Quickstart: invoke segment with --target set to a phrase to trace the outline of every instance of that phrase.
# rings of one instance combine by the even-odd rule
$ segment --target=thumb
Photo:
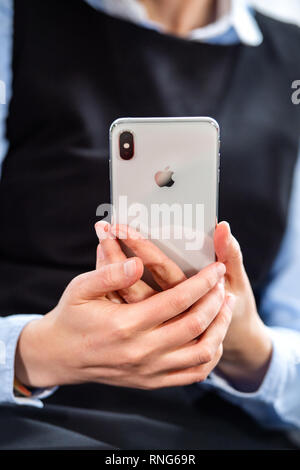
[[[243,259],[240,247],[238,242],[231,233],[230,227],[228,223],[223,221],[218,224],[215,231],[214,241],[215,245],[215,249],[218,261],[224,263],[226,266],[226,275],[231,278],[239,280],[245,273],[243,263]]]
[[[141,278],[143,271],[143,263],[138,257],[132,257],[123,262],[105,265],[100,268],[100,269],[82,274],[73,279],[69,285],[69,289],[68,289],[77,300],[94,300],[110,292],[121,289],[128,288]]]

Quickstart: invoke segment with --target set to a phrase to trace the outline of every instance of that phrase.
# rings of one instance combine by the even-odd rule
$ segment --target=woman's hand
[[[233,318],[224,342],[224,350],[222,359],[219,364],[218,369],[234,386],[242,391],[255,391],[260,385],[266,373],[272,354],[272,344],[266,328],[258,314],[254,297],[250,283],[243,264],[242,254],[237,240],[232,236],[229,224],[225,222],[221,222],[217,227],[215,233],[215,249],[218,260],[224,263],[226,267],[225,284],[226,291],[235,295],[236,299],[233,312]]]
[[[223,345],[224,352],[217,370],[220,374],[225,376],[233,385],[241,390],[250,391],[256,390],[262,382],[270,361],[272,350],[271,340],[265,327],[257,312],[256,306],[251,286],[244,268],[239,244],[231,234],[229,226],[226,222],[222,222],[216,226],[215,237],[215,248],[218,259],[226,265],[225,285],[233,310],[233,318]],[[183,281],[185,276],[181,269],[153,244],[128,227],[122,226],[112,229],[108,223],[98,222],[96,226],[97,235],[102,244],[98,246],[97,257],[97,268],[109,263],[127,259],[115,237],[119,236],[126,245],[142,260],[144,265],[150,270],[156,282],[162,289],[166,289]],[[118,302],[134,302],[155,294],[155,291],[141,280],[127,290],[113,293],[112,297]]]
[[[149,389],[189,384],[204,380],[218,362],[222,354],[222,344],[231,319],[231,309],[225,298],[224,286],[220,281],[226,272],[223,263],[214,263],[196,275],[167,290],[131,304],[114,302],[107,298],[110,292],[128,292],[134,284],[139,284],[143,271],[143,263],[138,257],[101,267],[97,270],[85,273],[73,279],[64,292],[57,306],[43,318],[31,322],[22,330],[16,351],[15,368],[16,377],[25,385],[35,387],[44,387],[85,382],[97,382],[120,386]]]

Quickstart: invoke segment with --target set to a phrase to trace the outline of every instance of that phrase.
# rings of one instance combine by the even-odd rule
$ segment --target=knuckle
[[[196,372],[194,377],[193,378],[192,383],[197,383],[205,381],[208,375],[205,371],[201,369],[202,370],[200,370]]]
[[[190,305],[189,301],[190,297],[188,292],[186,291],[181,290],[175,293],[177,294],[173,296],[172,303],[175,309],[182,312],[186,310],[189,306]]]
[[[142,361],[142,357],[143,357],[139,350],[130,348],[128,348],[122,355],[121,360],[123,365],[135,366],[139,366]]]
[[[190,318],[189,321],[188,325],[189,331],[192,335],[193,338],[195,338],[201,334],[204,330],[203,322],[200,318],[199,316],[194,316]]]
[[[223,354],[223,344],[220,344],[216,354],[217,364],[221,358]]]
[[[193,357],[193,362],[192,360],[193,364],[191,365],[196,366],[201,365],[203,361],[203,358],[201,352],[198,350],[196,350]]]
[[[147,390],[154,390],[160,387],[158,385],[157,383],[153,381],[150,381],[144,384],[144,388]]]
[[[204,363],[208,363],[212,361],[214,356],[213,352],[213,348],[208,344],[203,344],[205,345],[202,345],[199,355],[201,358],[201,362]]]
[[[136,387],[140,389],[147,390],[154,390],[155,388],[159,388],[157,386],[157,382],[154,377],[150,376],[139,376],[136,382]]]
[[[211,273],[209,274],[203,278],[203,286],[206,291],[209,291],[215,286],[216,282],[216,278],[214,274]]]
[[[148,383],[144,383],[139,387],[144,390],[150,390],[148,391],[154,390],[160,387],[156,384],[152,382],[146,382]]]
[[[138,297],[137,293],[132,285],[130,288],[124,288],[119,290],[119,293],[128,304],[134,303],[138,301],[139,300]]]
[[[239,242],[233,236],[232,241],[232,243],[233,257],[237,260],[242,262],[243,261],[243,257]]]
[[[128,329],[126,325],[122,324],[121,326],[120,324],[116,330],[117,337],[122,340],[126,340],[130,338],[131,334],[130,330]]]
[[[160,372],[160,368],[159,364],[153,357],[152,353],[143,351],[143,352],[139,357],[139,362],[141,366],[139,372],[141,377],[146,380],[146,379],[150,378],[159,372]]]
[[[158,261],[151,263],[151,270],[157,274],[160,278],[165,278],[169,271],[168,263],[166,259],[164,258],[163,258]]]
[[[207,378],[209,374],[208,370],[207,372],[202,372],[199,377],[198,380],[198,382],[204,382]]]
[[[112,327],[113,333],[116,339],[122,341],[123,341],[127,340],[131,338],[133,334],[133,329],[128,323],[124,321],[124,319],[120,320],[119,318],[115,318],[112,322]]]
[[[101,281],[103,285],[104,288],[110,288],[110,287],[115,285],[116,281],[116,277],[114,274],[112,268],[111,270],[111,265],[108,265],[104,266],[100,269],[101,273]]]
[[[215,293],[216,299],[218,303],[218,304],[222,304],[224,300],[225,296],[225,291],[223,287],[223,289],[219,287],[217,287]]]
[[[72,279],[68,286],[68,289],[73,292],[73,291],[76,292],[82,288],[84,281],[84,276],[85,275],[81,274]]]

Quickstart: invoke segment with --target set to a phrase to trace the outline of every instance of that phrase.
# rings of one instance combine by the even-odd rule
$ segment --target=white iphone
[[[188,277],[215,261],[215,255],[213,238],[217,219],[219,171],[219,126],[214,119],[207,117],[183,117],[181,118],[124,118],[114,121],[110,130],[110,169],[112,209],[112,223],[126,224],[141,232],[144,237],[148,238],[181,267]]]

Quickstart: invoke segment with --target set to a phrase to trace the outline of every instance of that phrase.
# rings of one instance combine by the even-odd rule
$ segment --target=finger
[[[178,265],[169,258],[155,245],[149,240],[145,238],[139,233],[132,228],[125,225],[115,225],[111,230],[114,235],[121,239],[124,244],[129,248],[142,260],[144,265],[151,273],[156,283],[164,290],[174,286],[186,279],[185,275]]]
[[[99,269],[106,264],[104,261],[104,256],[102,247],[100,243],[97,245],[96,256],[96,269]]]
[[[137,258],[129,258],[131,259],[124,262],[112,264],[104,266],[97,270],[85,273],[78,276],[72,280],[68,287],[68,293],[72,295],[74,301],[81,301],[97,299],[108,293],[119,289],[128,287],[136,282],[143,275],[143,263]]]
[[[204,381],[215,367],[216,367],[222,356],[223,349],[221,344],[217,351],[215,356],[211,362],[204,364],[198,365],[193,367],[182,369],[177,371],[173,371],[163,374],[156,376],[151,382],[151,388],[157,388],[168,387],[189,385],[195,383],[200,383]]]
[[[115,303],[120,304],[125,303],[123,299],[118,293],[118,292],[113,291],[115,292],[110,292],[106,294],[106,298],[110,300]]]
[[[231,320],[233,307],[235,298],[230,293],[227,297],[218,314],[202,336],[196,340],[191,342],[183,347],[169,353],[163,356],[161,364],[163,370],[178,370],[212,362],[227,333]]]
[[[110,264],[122,261],[128,259],[121,248],[118,240],[114,237],[110,237],[106,228],[110,226],[108,223],[99,221],[95,225],[96,232],[101,244],[97,251],[97,261],[96,266],[98,268],[107,264]],[[157,292],[149,286],[144,281],[140,280],[133,285],[125,289],[122,289],[118,291],[119,296],[124,299],[128,303],[134,303],[146,299]]]
[[[102,248],[100,244],[99,243],[97,247],[96,260],[96,269],[100,269],[105,264],[103,261],[103,255]],[[106,296],[107,298],[112,301],[120,304],[124,302],[122,298],[118,293],[119,292],[110,292],[106,294]]]
[[[97,261],[96,266],[98,268],[104,265],[122,261],[128,257],[124,254],[116,237],[112,235],[110,231],[111,227],[109,223],[102,221],[100,221],[95,224],[95,228],[100,244],[97,253]]]
[[[204,347],[209,350],[217,348],[220,342],[223,342],[226,335],[231,322],[232,318],[233,311],[236,300],[236,296],[229,292],[226,296],[225,300],[219,313],[214,320],[201,337],[202,342]]]
[[[226,274],[229,279],[233,278],[238,279],[243,278],[245,273],[243,263],[243,259],[241,251],[239,244],[236,239],[232,236],[229,224],[223,221],[217,225],[214,237],[215,249],[218,261],[223,262],[226,266]]]
[[[170,320],[162,325],[156,330],[157,340],[162,346],[164,350],[168,349],[168,350],[188,343],[204,333],[217,316],[223,304],[225,296],[225,292],[223,284],[219,282],[216,286],[197,302],[187,311],[177,317]]]
[[[109,239],[105,239],[98,246],[97,253],[97,257],[96,270],[107,264],[112,264],[118,262],[125,261],[128,259],[121,249],[117,240]],[[124,289],[119,289],[116,293],[107,296],[109,298],[113,295],[114,299],[118,298],[120,302],[124,301],[128,303],[135,303],[145,299],[155,294],[157,292],[149,286],[142,280],[138,280],[135,284],[129,287]],[[119,250],[115,245],[119,245]]]
[[[224,275],[225,271],[225,266],[221,263],[213,263],[202,270],[191,278],[184,281],[176,286],[165,291],[158,293],[150,298],[143,301],[138,304],[139,311],[144,313],[139,316],[140,328],[147,328],[158,325],[172,318],[186,310],[197,301],[211,290]],[[131,313],[135,314],[133,308]]]

